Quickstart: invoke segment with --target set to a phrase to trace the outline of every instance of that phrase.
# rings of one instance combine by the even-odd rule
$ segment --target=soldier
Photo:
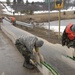
[[[71,24],[71,22],[65,29],[62,36],[62,46],[66,46],[65,45],[69,48],[71,47],[75,49],[75,24]],[[75,55],[73,53],[73,58],[75,58]]]
[[[9,19],[10,19],[12,24],[15,25],[16,25],[16,21],[15,17],[9,17]]]
[[[30,59],[32,55],[33,57],[33,49],[35,49],[35,50],[38,54],[40,58],[41,59],[39,51],[39,47],[41,47],[42,46],[44,42],[42,40],[38,40],[38,38],[30,36],[31,37],[24,37],[17,39],[16,44],[15,44],[22,55],[24,56],[25,60],[23,66],[24,67],[31,69],[35,68],[34,67],[32,63],[31,65]]]

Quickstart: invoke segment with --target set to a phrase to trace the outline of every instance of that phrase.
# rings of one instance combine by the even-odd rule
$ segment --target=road
[[[30,70],[23,67],[22,67],[24,60],[24,59],[20,53],[18,51],[15,46],[11,41],[10,39],[9,41],[9,38],[5,36],[6,35],[2,32],[1,31],[0,29],[0,75],[43,75],[39,73],[41,72],[37,72],[36,70]]]
[[[75,24],[75,19],[70,19],[68,20],[60,20],[61,27],[62,26],[66,26],[70,23],[71,23]],[[59,21],[53,21],[49,23],[51,24],[49,25],[54,26],[58,26],[59,25]],[[48,21],[46,24],[46,22],[43,24],[48,26]]]
[[[71,55],[72,49],[68,49],[67,47],[63,47],[59,44],[52,44],[43,39],[44,43],[44,46],[41,48],[40,49],[41,54],[44,56],[46,62],[50,64],[54,67],[55,70],[56,68],[57,73],[58,71],[60,75],[75,75],[75,61],[72,60],[64,56],[67,56],[69,53],[71,57]],[[13,26],[8,22],[4,20],[3,26],[5,27],[16,35],[18,38],[23,35],[26,36],[33,36],[33,35],[27,32]]]

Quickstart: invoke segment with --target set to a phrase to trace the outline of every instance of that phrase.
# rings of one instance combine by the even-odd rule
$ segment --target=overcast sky
[[[27,0],[30,2],[34,1],[35,2],[40,1],[38,2],[43,2],[45,0]],[[5,0],[0,0],[1,1],[7,1]],[[9,0],[12,1],[14,0]],[[23,1],[25,2],[26,0]]]

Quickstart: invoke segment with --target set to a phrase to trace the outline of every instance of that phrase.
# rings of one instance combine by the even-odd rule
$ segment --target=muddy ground
[[[42,28],[35,27],[34,29],[31,29],[20,26],[17,25],[17,27],[18,27],[31,33],[38,36],[43,38],[52,43],[60,43],[61,45],[61,35],[59,38],[58,33],[55,32],[51,30],[50,31],[46,29]],[[49,14],[45,13],[44,14],[40,14],[28,15],[21,15],[17,16],[13,15],[15,16],[17,20],[25,22],[30,23],[30,18],[32,18],[32,20],[36,23],[41,23],[48,22],[48,18]],[[60,18],[61,20],[66,19],[75,19],[75,11],[70,11],[66,12],[62,12],[60,15]],[[51,13],[50,16],[50,21],[54,21],[59,19],[59,15],[58,17],[59,13]]]
[[[27,28],[23,26],[16,25],[16,27],[18,27],[28,32],[40,37],[43,38],[48,41],[55,44],[56,43],[60,43],[61,45],[61,35],[59,39],[58,35],[59,34],[51,30],[49,30],[42,28],[36,27],[33,29]]]

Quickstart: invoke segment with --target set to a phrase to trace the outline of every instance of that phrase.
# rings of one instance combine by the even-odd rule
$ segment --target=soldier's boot
[[[34,69],[34,65],[33,65],[30,63],[25,61],[23,65],[23,67],[25,67],[29,69]]]
[[[75,56],[73,56],[73,60],[75,60]]]
[[[68,48],[73,47],[73,42],[69,42],[71,43],[67,44]]]

